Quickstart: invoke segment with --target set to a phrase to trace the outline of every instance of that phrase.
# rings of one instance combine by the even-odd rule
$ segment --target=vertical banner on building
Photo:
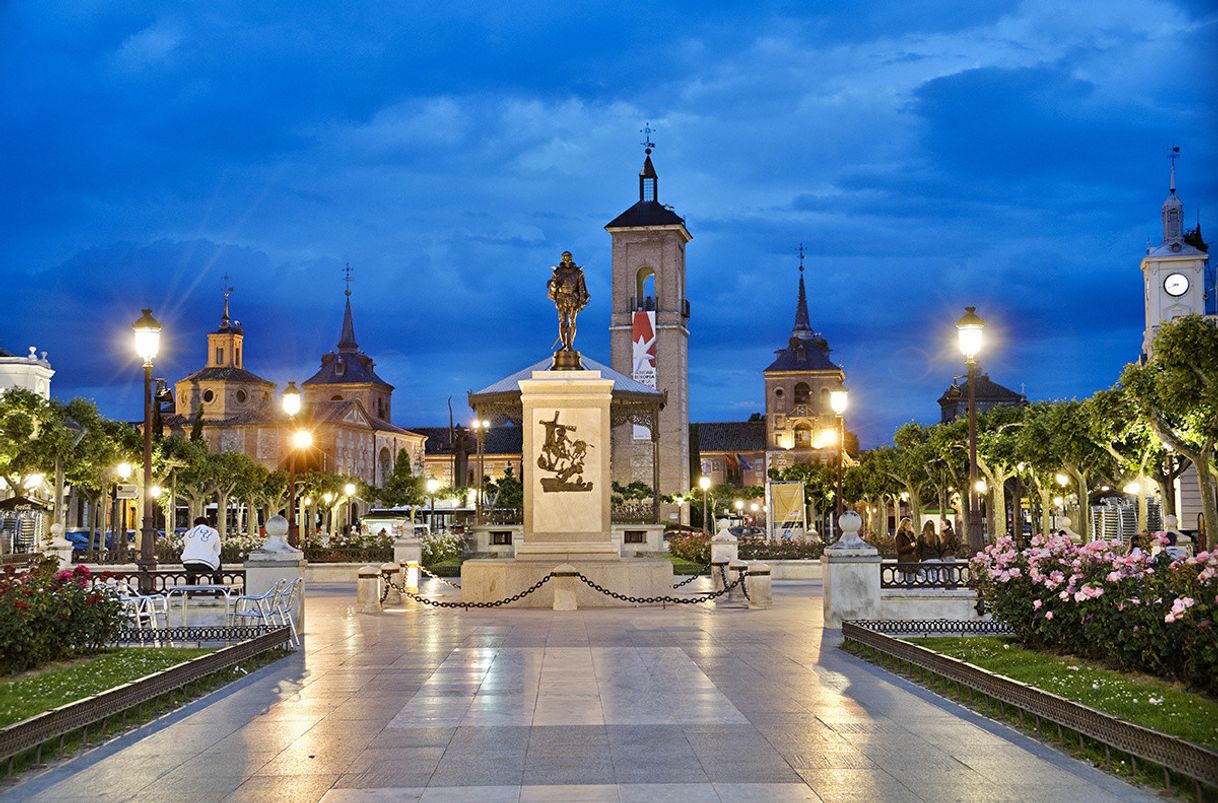
[[[656,356],[655,311],[635,311],[632,320],[632,379],[651,388],[656,388]],[[649,428],[634,424],[633,437],[637,440],[650,440],[651,436]]]
[[[772,537],[802,540],[806,531],[804,491],[803,483],[799,481],[771,481],[768,485],[770,503],[769,509]]]

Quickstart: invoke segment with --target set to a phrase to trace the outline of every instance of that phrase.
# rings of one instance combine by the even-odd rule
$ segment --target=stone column
[[[394,562],[401,567],[400,577],[404,589],[411,593],[418,593],[420,578],[420,569],[422,554],[422,545],[418,538],[405,538],[394,541]]]
[[[356,607],[359,613],[381,613],[381,581],[382,576],[380,567],[375,565],[365,565],[358,570]]]
[[[738,560],[732,560],[728,566],[728,583],[737,581],[743,573],[747,572],[748,566],[746,562]],[[743,602],[745,601],[743,584],[737,584],[728,594],[728,599],[733,602]]]
[[[882,559],[875,548],[863,541],[858,534],[862,524],[861,517],[853,511],[846,511],[837,521],[842,534],[838,541],[825,550],[822,556],[824,592],[823,597],[824,627],[840,628],[842,620],[879,619],[881,610],[879,565]]]
[[[45,543],[43,554],[48,557],[54,557],[58,562],[59,568],[65,568],[71,564],[73,548],[71,543],[63,536],[64,528],[62,523],[56,522],[50,526],[50,537]]]
[[[754,562],[748,565],[747,587],[749,592],[748,607],[752,609],[767,609],[772,607],[772,586],[771,569],[766,563]]]
[[[383,605],[397,605],[403,602],[402,596],[398,589],[402,587],[403,577],[406,571],[404,566],[392,562],[388,562],[381,565],[382,576],[386,579],[388,588]]]
[[[553,610],[558,611],[574,611],[578,609],[576,597],[576,589],[578,569],[570,564],[562,564],[553,570],[555,575],[554,579]]]
[[[284,517],[276,515],[270,518],[265,525],[267,536],[261,547],[250,552],[245,563],[245,594],[260,594],[266,592],[280,579],[291,581],[303,578],[307,563],[303,556],[303,552],[287,543],[288,522]],[[302,582],[295,619],[298,632],[304,632],[304,600],[305,588]]]

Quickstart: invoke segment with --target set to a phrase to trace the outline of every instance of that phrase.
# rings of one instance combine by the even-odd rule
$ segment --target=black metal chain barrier
[[[436,574],[425,566],[420,563],[419,567],[422,572],[428,576],[455,589],[459,590],[461,586],[447,579]]]
[[[415,593],[407,591],[386,578],[386,587],[381,597],[382,604],[387,597],[390,586],[403,596],[423,604],[438,608],[460,608],[464,609],[475,608],[479,609],[488,608],[495,608],[515,602],[535,592],[556,576],[552,571],[527,589],[510,597],[490,602],[449,602],[431,599]]]
[[[634,597],[612,591],[598,584],[581,573],[577,573],[576,577],[586,585],[599,592],[616,600],[638,604],[656,604],[661,603],[684,604],[698,604],[713,600],[728,593],[737,585],[743,582],[747,572],[742,572],[739,578],[718,591],[706,593],[696,597],[674,597],[670,596]]]
[[[693,575],[672,585],[672,589],[676,589],[682,587],[692,582],[700,577],[704,571],[710,568],[713,564],[709,563],[700,567],[699,567]]]

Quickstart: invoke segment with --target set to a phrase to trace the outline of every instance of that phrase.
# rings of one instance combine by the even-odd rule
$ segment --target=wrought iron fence
[[[655,510],[652,500],[628,500],[616,501],[611,504],[611,522],[621,524],[646,524],[655,523]]]
[[[1011,705],[1019,711],[1047,721],[1078,734],[1080,742],[1086,737],[1131,756],[1164,768],[1166,784],[1170,792],[1169,770],[1212,788],[1218,788],[1218,751],[1137,725],[962,661],[876,631],[868,623],[842,622],[842,633],[844,638],[954,683],[974,690],[1004,705]]]
[[[311,563],[344,562],[357,562],[362,564],[391,562],[394,558],[393,546],[371,548],[316,545],[311,545],[304,548],[305,559]]]
[[[951,589],[968,588],[969,570],[967,561],[904,563],[884,561],[880,565],[880,587],[891,589]]]
[[[222,569],[212,572],[188,572],[183,568],[129,572],[123,576],[124,581],[134,589],[138,589],[143,593],[164,593],[177,586],[206,584],[227,586],[240,590],[244,589],[246,574],[245,569]]]
[[[487,524],[498,525],[518,525],[523,524],[523,510],[514,508],[496,508],[498,509],[488,510],[483,512],[484,520]]]

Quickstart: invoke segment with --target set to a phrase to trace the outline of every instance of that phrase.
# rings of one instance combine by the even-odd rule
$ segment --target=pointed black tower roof
[[[392,386],[375,373],[373,359],[359,350],[355,337],[350,297],[351,270],[349,265],[344,269],[346,285],[345,293],[345,307],[341,332],[336,351],[323,355],[321,359],[321,368],[317,373],[301,384],[307,385],[368,384],[379,385],[393,390]]]
[[[800,244],[800,255],[798,293],[794,325],[786,348],[776,350],[776,360],[763,372],[798,371],[843,371],[828,358],[830,350],[826,340],[811,328],[804,277],[804,248]]]
[[[658,194],[658,177],[650,156],[655,145],[650,140],[651,129],[643,129],[648,136],[645,142],[645,158],[639,174],[639,201],[618,216],[605,226],[606,229],[650,227],[657,226],[685,226],[685,220],[671,209],[659,203]]]

